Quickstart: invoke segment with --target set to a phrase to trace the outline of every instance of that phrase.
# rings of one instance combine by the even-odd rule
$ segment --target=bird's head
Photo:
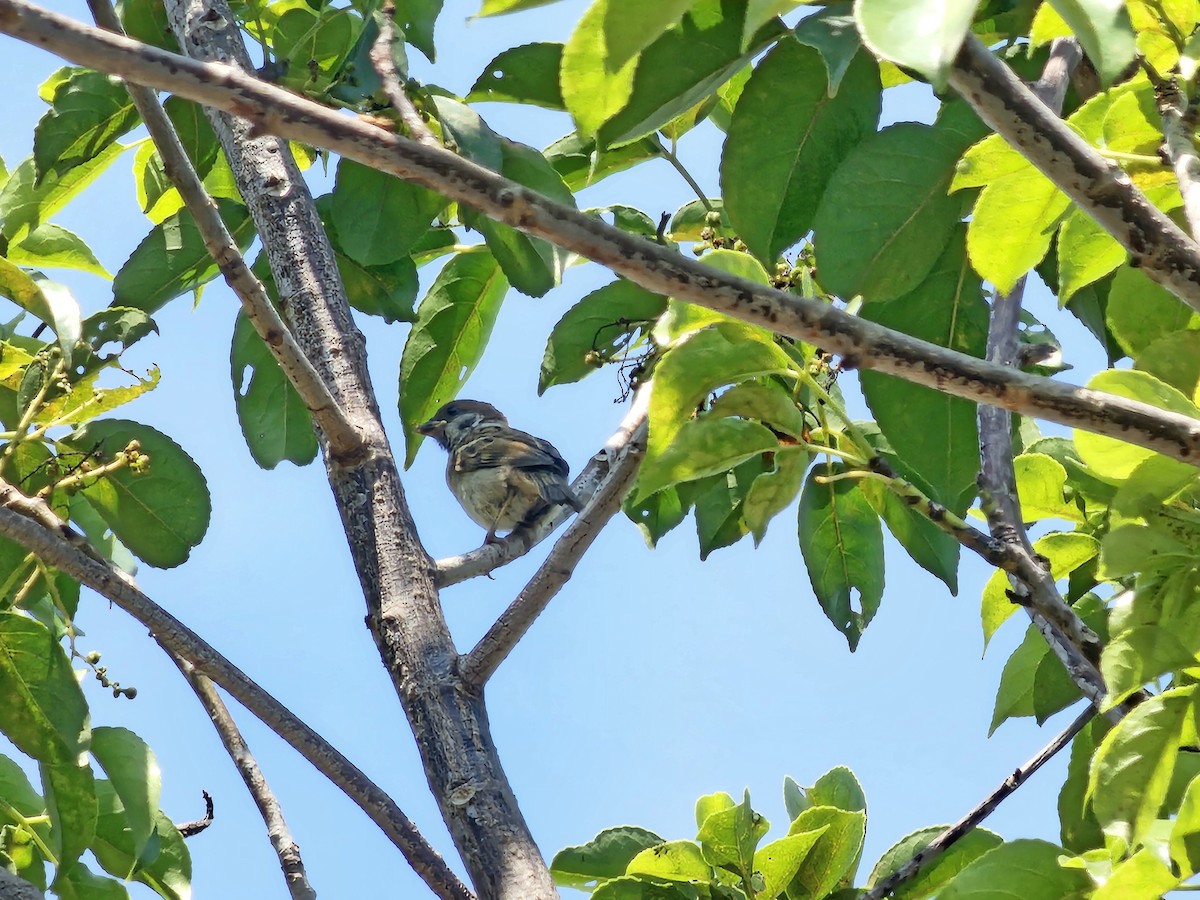
[[[417,427],[418,433],[432,438],[444,448],[451,449],[461,442],[471,431],[484,424],[507,425],[507,419],[499,410],[486,402],[471,400],[454,400],[444,405],[427,421]]]

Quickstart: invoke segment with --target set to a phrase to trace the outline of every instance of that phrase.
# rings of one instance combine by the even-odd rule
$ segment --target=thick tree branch
[[[314,900],[318,896],[309,883],[299,849],[292,837],[277,800],[266,781],[259,766],[227,708],[210,679],[181,657],[171,655],[207,712],[227,752],[233,761],[262,817],[282,870],[290,897],[294,900]]]
[[[882,900],[918,874],[959,840],[976,827],[1010,795],[1033,775],[1036,771],[1069,743],[1095,715],[1095,708],[1091,707],[1084,711],[1072,724],[1025,764],[1017,769],[981,803],[944,831],[894,873],[878,883],[862,896],[860,900]]]
[[[1200,312],[1200,247],[1163,212],[1155,207],[1116,164],[1104,158],[1028,89],[1004,62],[993,55],[976,37],[968,35],[949,74],[949,84],[973,107],[982,120],[999,133],[1105,229],[1131,254],[1132,263],[1190,306]]]
[[[433,577],[433,562],[418,539],[369,377],[363,340],[353,320],[332,249],[309,191],[284,139],[264,136],[258,125],[213,109],[208,115],[262,240],[279,290],[285,317],[307,357],[314,364],[362,438],[364,452],[339,457],[321,429],[328,477],[367,604],[367,621],[415,737],[429,785],[478,893],[488,900],[547,900],[556,894],[551,876],[516,802],[491,735],[482,693],[465,687],[456,671],[457,654],[443,615]],[[168,18],[184,52],[209,70],[248,73],[254,68],[226,0],[166,0]],[[438,148],[422,147],[425,152],[445,152]]]
[[[466,684],[483,686],[549,603],[571,577],[578,562],[610,519],[620,510],[622,502],[636,478],[644,452],[647,429],[646,413],[649,397],[649,385],[643,385],[622,427],[632,427],[631,436],[622,449],[609,458],[609,469],[588,503],[566,530],[535,574],[497,621],[471,651],[460,660],[460,671]]]
[[[143,593],[125,573],[79,548],[84,539],[60,522],[53,529],[5,504],[0,510],[0,535],[9,538],[47,564],[56,567],[125,611],[148,629],[153,639],[171,655],[184,659],[221,686],[292,747],[360,807],[402,853],[407,861],[437,896],[446,900],[473,900],[473,896],[388,795],[323,738],[221,654]],[[3,489],[14,490],[5,483]]]
[[[558,505],[528,527],[519,529],[503,539],[457,556],[437,561],[436,580],[440,587],[450,586],[471,578],[486,574],[519,558],[543,540],[574,513],[567,508]],[[640,390],[634,403],[618,428],[599,452],[595,454],[572,484],[572,490],[585,506],[612,475],[614,465],[629,456],[631,441],[645,419],[644,390]]]
[[[1200,160],[1193,136],[1195,128],[1195,110],[1189,111],[1188,104],[1177,78],[1171,77],[1165,80],[1156,80],[1154,84],[1157,105],[1163,123],[1165,152],[1174,170],[1184,204],[1184,211],[1193,239],[1200,240]]]
[[[562,205],[442,149],[427,147],[313,103],[229,66],[200,63],[85,26],[18,0],[0,0],[0,30],[45,48],[66,59],[172,92],[253,120],[257,129],[325,148],[432,189],[501,221],[592,259],[648,289],[711,308],[841,354],[852,364],[884,372],[943,392],[1134,443],[1188,463],[1200,463],[1200,422],[1145,404],[1000,367],[855,318],[823,302],[793,295],[731,276]],[[1175,227],[1138,234],[1138,260],[1147,268],[1161,258],[1163,271],[1185,273],[1172,279],[1186,285],[1191,242]],[[1097,195],[1107,199],[1103,184],[1116,185],[1122,178],[1105,167]],[[1157,216],[1131,200],[1127,205],[1154,223]],[[1115,194],[1118,200],[1129,192],[1121,187]],[[1192,285],[1200,300],[1200,283]],[[1091,183],[1076,173],[1075,181]]]
[[[240,300],[244,313],[272,353],[313,417],[328,437],[332,449],[339,455],[353,455],[361,445],[361,438],[343,414],[316,370],[300,349],[259,281],[250,270],[186,153],[173,126],[152,89],[128,82],[126,87],[163,161],[164,169],[183,199],[211,256],[218,266],[226,282]],[[88,0],[89,7],[100,27],[123,35],[121,24],[109,0]]]

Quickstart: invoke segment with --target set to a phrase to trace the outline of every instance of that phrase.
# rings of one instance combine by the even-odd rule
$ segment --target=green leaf
[[[891,126],[864,140],[849,153],[827,184],[814,220],[818,269],[823,287],[847,299],[859,294],[870,300],[891,300],[907,293],[919,285],[939,261],[962,217],[962,199],[946,194],[956,161],[965,148],[983,133],[982,125],[958,103],[946,106],[934,127],[907,122]]]
[[[799,509],[799,543],[813,589],[827,617],[846,637],[851,651],[855,650],[865,628],[878,610],[884,588],[883,539],[878,516],[852,479],[821,484],[819,478],[838,475],[846,470],[840,465],[815,467],[809,474],[801,494]]]
[[[388,264],[373,266],[363,266],[343,254],[337,253],[336,259],[349,302],[354,309],[367,314],[380,316],[387,323],[400,321],[411,322],[415,316],[413,305],[416,299],[419,287],[416,265],[411,257],[405,257]]]
[[[568,847],[556,853],[550,865],[550,871],[557,885],[564,887],[584,888],[599,881],[618,877],[624,874],[629,863],[643,850],[662,844],[664,840],[653,832],[634,826],[624,826],[604,830],[586,844]]]
[[[972,264],[982,278],[990,282],[1002,293],[1010,292],[1018,280],[1042,260],[1063,217],[1071,209],[1071,200],[1031,164],[985,185],[976,203],[968,229],[967,247]]]
[[[35,424],[76,425],[81,424],[119,407],[156,388],[159,382],[159,371],[156,366],[148,372],[145,379],[135,377],[135,383],[127,386],[101,388],[96,386],[101,371],[93,371],[73,382],[69,391],[55,397],[44,405],[34,416],[32,420]]]
[[[1153,405],[1165,410],[1200,419],[1200,411],[1187,397],[1145,372],[1121,370],[1107,370],[1091,378],[1086,385],[1089,389],[1106,392]],[[1118,481],[1128,478],[1138,466],[1156,454],[1151,450],[1125,443],[1116,439],[1077,430],[1074,433],[1074,443],[1083,461],[1102,478]]]
[[[828,91],[831,97],[837,95],[842,78],[862,47],[850,3],[833,3],[802,19],[792,31],[796,40],[819,51],[827,72]]]
[[[849,885],[861,855],[866,829],[866,813],[844,810],[829,806],[814,806],[798,814],[789,827],[789,835],[818,831],[820,836],[805,858],[788,888],[788,896],[805,897],[824,897],[836,888]]]
[[[932,522],[928,517],[917,512],[908,503],[889,488],[875,481],[863,481],[861,489],[890,532],[915,562],[944,583],[952,595],[957,596],[958,582],[957,577],[960,547],[957,541]]]
[[[77,166],[95,158],[118,137],[138,124],[139,116],[123,83],[116,77],[90,70],[77,70],[55,90],[52,105],[36,126],[34,138],[34,157],[39,182],[50,172],[60,176]]]
[[[664,355],[656,369],[649,414],[648,456],[660,456],[703,399],[717,387],[762,375],[787,371],[791,366],[790,358],[777,344],[745,339],[742,334],[730,339],[719,326],[699,332]]]
[[[1191,877],[1200,867],[1200,776],[1190,782],[1183,797],[1170,837],[1170,855],[1172,860],[1178,867],[1183,877]]]
[[[154,822],[158,812],[161,787],[161,772],[151,749],[138,735],[124,728],[98,727],[93,730],[91,752],[106,774],[124,809],[131,834],[134,857],[140,856],[154,831]]]
[[[403,30],[406,41],[421,51],[430,62],[437,62],[434,42],[434,33],[436,21],[443,7],[443,0],[401,0],[397,5],[396,21]]]
[[[696,896],[694,888],[649,879],[642,876],[623,876],[600,885],[592,894],[593,900],[692,900]]]
[[[169,437],[146,425],[121,419],[105,419],[88,423],[60,442],[63,448],[82,454],[99,454],[105,460],[112,459],[134,441],[140,443],[140,452],[150,457],[148,470],[139,474],[126,467],[98,478],[85,485],[82,492],[125,546],[145,562],[160,568],[169,568],[182,564],[205,534],[211,517],[211,500],[205,478],[192,458]]]
[[[804,477],[812,457],[808,451],[797,447],[780,446],[774,453],[773,459],[775,468],[756,477],[745,495],[742,512],[745,523],[758,546],[765,536],[767,526],[772,519],[790,505],[800,491]]]
[[[749,794],[746,790],[742,802],[733,807],[713,812],[706,817],[698,832],[697,839],[701,846],[704,859],[712,866],[724,869],[744,878],[749,878],[754,869],[755,850],[759,842],[769,829],[768,821],[751,808]]]
[[[866,799],[862,788],[852,771],[847,766],[837,766],[820,776],[814,784],[804,792],[810,806],[828,806],[851,812],[866,812]]]
[[[56,850],[59,866],[68,869],[92,843],[97,823],[97,803],[94,777],[90,766],[72,760],[55,763],[41,762],[39,766],[43,794],[51,823],[51,836],[57,846],[51,845]]]
[[[729,546],[741,539],[749,530],[744,515],[744,501],[756,480],[766,472],[766,466],[761,456],[754,456],[728,472],[680,485],[680,497],[690,498],[695,510],[695,520],[701,560],[705,560],[714,550]]]
[[[411,464],[423,438],[414,430],[446,402],[454,397],[481,358],[508,287],[507,281],[494,257],[482,248],[455,254],[443,268],[418,309],[416,320],[406,342],[401,360],[399,405],[406,441],[406,467]]]
[[[6,297],[50,326],[55,332],[64,361],[70,366],[75,346],[82,333],[82,319],[79,305],[67,288],[62,285],[39,276],[28,274],[5,259],[0,258],[0,296]]]
[[[160,812],[155,812],[154,833],[145,851],[137,855],[127,814],[111,784],[100,780],[96,785],[99,804],[96,838],[92,848],[103,869],[118,877],[132,879],[147,885],[165,900],[191,900],[191,859],[183,838],[172,822]]]
[[[95,157],[60,176],[52,172],[46,173],[38,180],[32,156],[25,160],[12,172],[0,191],[0,233],[11,242],[17,242],[29,231],[46,222],[107,169],[127,148],[115,143],[109,145]]]
[[[828,831],[824,826],[807,831],[794,833],[765,845],[756,851],[753,866],[755,873],[763,878],[763,887],[759,894],[764,897],[778,897],[792,883],[814,847]]]
[[[540,370],[538,389],[539,396],[550,386],[575,382],[594,371],[604,362],[619,358],[635,339],[635,333],[645,331],[666,309],[666,298],[621,279],[589,293],[567,312],[555,325],[548,339]]]
[[[858,0],[853,7],[864,42],[876,55],[918,72],[928,78],[939,91],[945,88],[950,67],[970,27],[977,4],[976,0]]]
[[[330,209],[333,223],[337,231],[340,247],[348,257],[365,266],[385,265],[406,256],[428,228],[431,221],[445,205],[445,199],[434,192],[347,159],[339,161]]]
[[[1057,804],[1061,831],[1060,835],[1063,845],[1073,852],[1082,853],[1104,843],[1103,834],[1086,798],[1090,764],[1096,748],[1110,726],[1106,719],[1098,717],[1087,724],[1072,741],[1067,776],[1060,791]]]
[[[1031,717],[1035,714],[1033,700],[1037,671],[1049,652],[1045,639],[1032,624],[1027,630],[1023,641],[1006,661],[997,691],[989,732],[989,738],[1004,721],[1018,717]]]
[[[1097,70],[1105,87],[1110,85],[1132,61],[1136,52],[1135,37],[1126,4],[1117,0],[1050,0],[1050,4],[1068,24]]]
[[[861,53],[849,67],[843,88],[834,98],[827,94],[823,62],[818,51],[785,38],[755,67],[733,113],[722,156],[721,173],[722,192],[729,215],[738,234],[759,259],[768,265],[810,230],[825,184],[849,151],[875,130],[880,111],[878,68],[870,57]],[[788,109],[787,116],[779,116],[780,107]]]
[[[501,139],[484,121],[474,109],[450,97],[434,96],[433,101],[445,135],[455,146],[461,155],[489,169],[500,172],[503,162]]]
[[[647,496],[679,482],[691,481],[727,471],[746,460],[779,448],[778,438],[767,428],[757,423],[741,419],[704,417],[686,422],[662,453],[648,454],[639,472],[638,488],[639,496]]]
[[[510,13],[558,2],[558,0],[482,0],[481,9],[477,15],[481,17]]]
[[[676,344],[680,338],[714,324],[722,324],[724,331],[731,336],[736,332],[742,332],[747,338],[764,342],[774,341],[770,331],[762,327],[750,325],[730,316],[702,306],[671,299],[666,313],[655,327],[653,334],[656,342],[663,347]],[[734,276],[764,285],[769,284],[769,276],[762,264],[749,254],[729,249],[717,249],[705,254],[703,260],[705,264]]]
[[[129,900],[128,892],[120,881],[93,873],[81,862],[76,862],[60,870],[54,882],[55,895],[64,900]]]
[[[653,548],[661,537],[682,523],[687,514],[690,504],[684,505],[676,489],[670,488],[645,498],[626,497],[623,507],[625,514],[637,525],[649,547]]]
[[[235,322],[230,359],[230,366],[236,410],[244,438],[255,462],[263,469],[272,469],[285,459],[301,467],[315,459],[318,447],[310,413],[274,357],[243,312],[239,311]]]
[[[324,90],[331,84],[334,74],[345,55],[352,49],[355,36],[360,27],[358,18],[347,10],[328,7],[315,11],[306,5],[298,5],[285,10],[275,23],[272,34],[274,51],[278,60],[286,64],[279,80],[284,85],[297,89]]]
[[[782,32],[782,25],[772,22],[765,26],[746,49],[742,50],[742,35],[746,5],[744,0],[720,0],[720,16],[701,17],[697,6],[674,28],[666,32],[642,52],[631,81],[622,67],[621,89],[624,99],[600,121],[599,144],[604,147],[620,145],[652,133],[711,95]],[[564,95],[567,62],[564,53]],[[594,133],[579,129],[584,134]]]
[[[178,54],[180,49],[167,18],[165,5],[157,0],[117,0],[116,6],[123,28],[129,37]]]
[[[1092,900],[1157,900],[1177,886],[1181,880],[1174,876],[1153,849],[1144,848],[1115,866],[1111,875],[1092,895]]]
[[[690,7],[694,5],[695,0],[663,0],[650,4],[637,0],[607,0],[603,26],[605,43],[608,50],[607,64],[615,70],[636,56],[680,20]]]
[[[1100,668],[1109,692],[1105,700],[1104,709],[1111,709],[1148,683],[1170,672],[1194,665],[1196,655],[1186,647],[1171,629],[1150,625],[1141,625],[1116,634],[1105,646],[1101,655]]]
[[[21,241],[9,244],[6,256],[9,262],[22,266],[52,268],[68,268],[84,271],[106,278],[112,277],[83,240],[71,231],[48,222],[23,235]]]
[[[1041,840],[1015,840],[998,846],[967,865],[938,895],[938,900],[1009,900],[1013,897],[1020,897],[1024,900],[1055,900],[1075,896],[1086,896],[1093,883],[1082,869],[1064,867],[1060,862],[1063,849]]]
[[[1111,507],[1120,514],[1133,517],[1151,515],[1157,511],[1164,502],[1193,485],[1200,476],[1196,467],[1161,455],[1154,455],[1140,463],[1130,476],[1118,489]]]
[[[604,26],[609,0],[594,0],[577,25],[563,48],[560,72],[560,86],[565,107],[573,117],[578,135],[585,141],[595,137],[603,124],[615,115],[626,105],[632,93],[637,60],[629,59],[622,66],[614,63],[607,45]]]
[[[1047,518],[1057,518],[1081,524],[1085,520],[1078,506],[1065,499],[1067,472],[1063,465],[1046,454],[1026,452],[1013,459],[1018,495],[1023,522],[1038,521]]]
[[[1049,560],[1052,579],[1058,581],[1096,556],[1099,550],[1099,543],[1090,535],[1079,532],[1051,533],[1033,542],[1034,552]],[[982,596],[981,615],[983,625],[985,649],[995,631],[1016,611],[1017,605],[1006,596],[1009,588],[1008,574],[997,568],[985,585]]]
[[[924,900],[934,896],[960,872],[976,860],[1003,843],[999,835],[979,827],[970,830],[913,878],[899,886],[891,895],[896,900]],[[882,855],[872,871],[867,883],[867,887],[873,887],[897,871],[914,856],[926,848],[930,842],[944,831],[947,826],[932,826],[910,833],[891,847]]]
[[[641,875],[673,881],[702,883],[706,884],[712,879],[712,870],[705,860],[700,848],[695,842],[682,840],[661,843],[643,850],[629,862],[625,875]]]
[[[154,227],[133,252],[114,277],[112,306],[124,306],[154,312],[171,300],[215,278],[219,272],[190,213],[181,210]],[[255,229],[247,209],[233,200],[216,200],[220,216],[242,252],[246,251],[255,236]]]
[[[527,44],[503,51],[490,62],[479,76],[465,99],[469,102],[511,102],[558,110],[566,109],[559,81],[563,52],[563,44],[540,42]]]
[[[560,139],[545,149],[544,154],[568,187],[573,191],[589,186],[612,174],[616,173],[642,162],[662,155],[662,148],[655,137],[646,138],[620,147],[602,151],[598,150],[594,140],[583,141],[574,133]]]
[[[1139,359],[1147,347],[1154,342],[1185,329],[1200,330],[1200,314],[1194,312],[1168,291],[1150,280],[1145,274],[1126,264],[1118,269],[1109,292],[1106,319],[1108,326],[1127,355]]]
[[[899,456],[929,485],[932,497],[954,513],[962,516],[970,502],[978,467],[978,431],[975,404],[887,375],[865,370],[860,374],[864,397],[882,431]],[[866,319],[969,355],[982,357],[986,348],[988,310],[982,295],[982,285],[966,263],[961,228],[952,235],[943,254],[925,280],[913,290],[889,303],[868,303],[861,314]]]
[[[1126,260],[1126,251],[1111,235],[1090,216],[1079,209],[1072,209],[1064,219],[1058,234],[1057,250],[1058,272],[1058,293],[1060,306],[1067,304],[1080,289],[1095,282],[1117,269]]]
[[[87,705],[65,652],[44,625],[20,614],[0,611],[0,690],[6,700],[0,707],[0,730],[20,750],[43,763],[75,765],[80,753],[87,747],[90,735]]]
[[[1135,364],[1135,368],[1149,373],[1160,380],[1177,389],[1186,396],[1195,400],[1200,383],[1200,331],[1189,330],[1168,335],[1157,340],[1145,347]]]
[[[737,805],[732,796],[725,792],[714,792],[716,793],[701,796],[697,801],[695,807],[695,819],[698,828],[703,826],[704,822],[711,814],[733,808]]]
[[[1088,783],[1087,795],[1105,834],[1130,846],[1140,840],[1154,822],[1168,789],[1184,723],[1190,709],[1194,687],[1171,689],[1150,698],[1138,705],[1107,734],[1093,758]]]

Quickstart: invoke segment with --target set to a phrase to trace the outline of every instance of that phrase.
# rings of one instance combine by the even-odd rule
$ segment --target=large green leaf
[[[638,331],[646,331],[666,308],[666,298],[621,279],[589,293],[567,312],[554,327],[548,339],[540,370],[538,392],[542,393],[550,386],[578,381],[620,352]]]
[[[558,2],[558,0],[483,0],[478,16],[490,16],[510,13]]]
[[[117,272],[113,282],[113,306],[124,306],[154,312],[171,300],[201,285],[215,277],[219,272],[190,213],[181,210],[154,227]],[[255,238],[255,229],[247,209],[239,203],[229,200],[218,200],[217,205],[221,218],[243,253]]]
[[[1061,848],[1041,840],[1017,840],[1002,844],[981,856],[957,874],[938,895],[939,900],[1011,900],[1014,896],[1026,900],[1062,900],[1067,897],[1086,896],[1093,882],[1082,868],[1066,868],[1059,860],[1064,854]]]
[[[1083,532],[1053,532],[1033,542],[1034,551],[1049,561],[1051,575],[1056,581],[1063,578],[1095,557],[1099,551],[1099,544],[1095,538]],[[982,594],[981,611],[985,648],[995,631],[1016,611],[1017,605],[1007,596],[1010,585],[1008,575],[1004,570],[997,569],[986,583]]]
[[[388,264],[406,256],[445,204],[441,196],[424,188],[347,159],[342,159],[338,165],[335,185],[330,206],[332,220],[337,232],[340,247],[346,255],[364,266]]]
[[[845,636],[852,651],[856,648],[864,630],[878,609],[883,593],[884,579],[883,538],[878,516],[852,479],[822,483],[819,478],[838,475],[845,471],[841,465],[817,465],[809,474],[802,491],[799,508],[799,543],[813,589],[827,617]]]
[[[962,199],[946,194],[957,161],[963,150],[984,133],[982,125],[962,103],[947,105],[933,127],[907,122],[889,127],[862,142],[849,153],[827,184],[814,220],[819,277],[822,287],[848,299],[859,293],[869,300],[891,300],[908,292],[922,282],[940,258],[962,217]]]
[[[97,727],[92,734],[91,752],[106,774],[123,807],[129,828],[134,857],[139,857],[154,833],[155,818],[158,814],[161,788],[161,772],[151,749],[139,736],[125,728]]]
[[[635,56],[661,36],[668,28],[677,23],[694,4],[696,0],[658,0],[654,3],[646,3],[641,0],[607,0],[603,26],[608,54],[609,67],[617,68]]]
[[[1003,843],[999,835],[979,827],[970,830],[944,852],[938,855],[913,878],[901,884],[891,895],[896,900],[924,900],[934,896],[964,868]],[[867,887],[872,887],[892,875],[933,840],[946,830],[946,826],[931,826],[908,834],[886,851],[875,865],[867,882]]]
[[[759,842],[769,829],[769,822],[751,808],[748,789],[740,804],[710,813],[700,827],[697,836],[705,860],[714,867],[721,868],[748,879],[753,872],[755,852]]]
[[[644,849],[628,863],[625,874],[645,876],[673,881],[706,883],[712,879],[712,870],[704,858],[700,848],[695,842],[682,840],[666,842]]]
[[[522,45],[503,51],[490,62],[476,80],[466,98],[468,102],[486,101],[519,103],[557,110],[566,110],[559,81],[559,71],[562,63],[563,45],[558,43],[539,42]]]
[[[623,875],[629,863],[643,850],[663,844],[663,839],[652,832],[635,826],[624,826],[605,830],[584,845],[567,847],[555,854],[550,865],[550,870],[556,884],[565,887],[583,888],[600,880],[610,879]]]
[[[801,43],[818,50],[826,68],[830,95],[834,97],[838,93],[841,81],[854,58],[858,55],[862,45],[849,2],[830,4],[803,18],[793,30],[794,37]]]
[[[230,364],[236,410],[244,438],[256,463],[264,469],[272,469],[285,459],[301,467],[315,459],[318,447],[310,413],[272,354],[245,315],[239,310],[233,333]]]
[[[25,160],[11,172],[0,193],[0,233],[11,241],[17,241],[32,229],[45,222],[103,173],[127,148],[117,143],[111,143],[90,160],[74,167],[60,176],[52,172],[46,173],[39,180],[32,156]]]
[[[95,778],[89,765],[85,762],[81,765],[77,759],[55,763],[41,762],[39,767],[42,789],[51,823],[51,835],[57,846],[51,845],[56,852],[61,871],[68,869],[91,844],[97,828],[97,803]]]
[[[1069,25],[1106,85],[1110,85],[1132,61],[1136,51],[1135,36],[1126,4],[1120,0],[1050,0],[1050,4]]]
[[[1186,329],[1193,330],[1200,329],[1200,314],[1193,311],[1164,288],[1149,279],[1145,274],[1126,264],[1118,268],[1109,291],[1106,318],[1108,326],[1125,352],[1131,357],[1140,358],[1144,350],[1155,341]]]
[[[165,900],[191,900],[191,863],[190,854],[178,829],[160,810],[154,813],[154,831],[145,850],[138,853],[128,815],[111,783],[100,781],[96,784],[99,809],[95,841],[91,847],[105,871],[118,877],[142,882]]]
[[[595,183],[606,177],[642,162],[662,155],[662,149],[656,138],[646,138],[620,147],[602,151],[598,149],[594,140],[582,140],[573,133],[558,140],[545,149],[544,154],[568,187],[574,191]]]
[[[849,151],[874,130],[880,113],[880,89],[877,66],[867,54],[856,55],[835,98],[829,95],[824,77],[825,67],[818,51],[785,38],[756,66],[734,110],[722,156],[721,175],[723,199],[737,233],[760,260],[769,265],[787,248],[809,231],[826,182]],[[778,114],[781,106],[789,111],[785,117]]]
[[[892,535],[916,563],[943,582],[953,596],[958,594],[958,567],[961,545],[926,516],[914,510],[913,506],[888,487],[875,481],[864,481],[861,489]]]
[[[662,453],[647,456],[639,473],[638,488],[640,496],[647,496],[680,482],[691,481],[729,470],[748,459],[777,449],[780,441],[768,428],[758,423],[738,418],[713,418],[707,416],[686,422]]]
[[[860,374],[864,397],[884,435],[901,459],[929,485],[933,498],[960,516],[970,503],[978,467],[978,430],[975,404],[891,376],[867,370]],[[866,319],[963,353],[982,358],[986,348],[988,313],[980,281],[966,261],[961,227],[955,231],[929,275],[915,289],[888,303],[867,303],[862,314]]]
[[[563,48],[560,71],[560,87],[565,107],[573,117],[578,135],[585,140],[592,140],[603,125],[626,105],[632,93],[637,60],[630,59],[620,66],[612,62],[604,27],[609,0],[595,0],[580,20]]]
[[[49,172],[61,176],[73,168],[95,158],[118,137],[133,128],[139,122],[139,116],[123,83],[115,77],[90,70],[75,70],[66,81],[57,86],[51,107],[37,124],[34,137],[34,158],[40,182]]]
[[[7,261],[23,266],[38,268],[67,268],[80,270],[106,278],[112,277],[98,260],[90,248],[79,236],[68,230],[52,223],[46,223],[25,234],[20,241],[9,245],[6,255]]]
[[[854,7],[863,39],[876,55],[926,76],[939,90],[945,87],[950,67],[970,27],[979,0],[857,0]]]
[[[401,360],[399,404],[406,442],[406,466],[411,464],[423,438],[415,430],[442,405],[455,396],[481,358],[509,285],[495,258],[482,247],[456,254],[443,268],[418,308],[416,320],[406,342]]]
[[[112,459],[134,441],[140,443],[140,453],[150,457],[146,471],[136,472],[126,466],[86,484],[82,492],[104,519],[117,537],[137,556],[154,567],[169,568],[182,564],[205,534],[211,517],[211,500],[205,478],[193,459],[170,438],[147,425],[121,419],[104,419],[88,423],[60,442],[62,449],[87,456],[98,454],[105,461]]]
[[[1096,815],[1106,835],[1121,840],[1127,847],[1141,839],[1154,822],[1168,789],[1179,746],[1181,734],[1193,700],[1194,686],[1169,690],[1142,702],[1107,734],[1092,760],[1087,792]]]
[[[1077,292],[1114,271],[1126,259],[1126,251],[1111,235],[1090,216],[1079,209],[1073,209],[1066,216],[1058,233],[1057,250],[1058,274],[1058,293],[1060,305],[1066,305]]]
[[[54,883],[55,895],[64,900],[128,900],[129,893],[120,881],[93,873],[80,861],[59,870]]]
[[[824,897],[839,886],[847,886],[852,878],[861,854],[866,830],[866,813],[861,811],[850,811],[831,806],[818,805],[801,812],[789,825],[789,835],[818,831],[819,837],[802,862],[788,889],[789,896],[806,897]]]
[[[1110,725],[1104,717],[1096,717],[1072,739],[1067,775],[1058,797],[1057,807],[1060,821],[1060,837],[1064,847],[1080,854],[1103,844],[1104,838],[1090,804],[1086,799],[1090,764],[1096,749]]]
[[[57,336],[59,347],[67,364],[71,363],[76,344],[82,334],[82,314],[78,303],[65,286],[36,275],[27,273],[4,258],[0,258],[0,295],[7,298],[51,327]]]

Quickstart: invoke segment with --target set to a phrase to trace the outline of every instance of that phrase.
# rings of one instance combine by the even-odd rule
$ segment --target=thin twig
[[[1106,159],[1073,130],[976,37],[969,35],[958,53],[949,74],[949,84],[972,106],[978,115],[1111,234],[1131,255],[1131,262],[1194,309],[1200,310],[1200,247],[1136,187],[1127,173]]]
[[[214,805],[212,797],[207,790],[202,790],[202,797],[205,802],[205,814],[201,819],[180,823],[175,823],[175,827],[183,837],[188,838],[207,830],[214,821]]]
[[[561,204],[443,149],[429,147],[327,108],[223,64],[203,63],[98,30],[18,0],[0,0],[0,31],[45,48],[73,62],[176,93],[200,103],[251,118],[259,130],[317,146],[429,188],[498,220],[593,260],[649,290],[707,307],[824,348],[866,367],[975,402],[986,403],[1132,443],[1194,465],[1200,458],[1200,421],[1146,404],[997,366],[852,316],[823,301],[798,296],[730,275]],[[1136,229],[1144,241],[1135,257],[1157,281],[1200,305],[1200,251],[1178,228],[1159,224],[1158,213],[1121,173],[1091,165],[1081,174],[1061,160],[1053,164],[1052,178],[1092,185],[1099,199],[1112,187],[1116,213],[1102,218],[1106,226],[1125,233]],[[1017,118],[1028,144],[1044,144],[1032,126]],[[1128,207],[1133,226],[1110,221]],[[962,83],[963,89],[981,91],[981,75]],[[1084,144],[1083,161],[1105,163]],[[1093,197],[1087,208],[1103,206]],[[1071,141],[1082,142],[1068,129]],[[991,84],[990,62],[985,72]]]
[[[185,660],[175,655],[170,655],[190,685],[211,719],[221,741],[238,770],[267,827],[268,835],[278,859],[292,900],[314,900],[318,896],[309,883],[299,848],[293,839],[276,798],[224,702],[210,679]]]
[[[483,685],[490,677],[553,598],[571,577],[578,562],[610,519],[620,510],[622,502],[636,478],[644,452],[649,385],[644,385],[638,392],[632,408],[623,425],[634,425],[631,436],[609,461],[608,472],[590,500],[564,533],[538,570],[505,611],[473,649],[460,660],[460,675],[468,685]]]
[[[467,553],[439,560],[436,564],[436,582],[443,588],[485,574],[519,559],[548,536],[573,513],[568,508],[556,506],[530,525],[515,531],[500,541],[484,545]],[[601,450],[594,455],[572,484],[572,490],[586,508],[592,498],[610,476],[614,461],[623,458],[637,430],[645,419],[645,406],[635,400],[626,416]],[[638,396],[644,396],[644,391],[639,391]]]
[[[1018,788],[1043,765],[1068,744],[1096,715],[1095,707],[1089,707],[1081,713],[1071,725],[1026,763],[1017,769],[981,803],[935,838],[898,870],[872,887],[860,900],[882,900],[918,874],[959,840],[980,824],[998,805]]]
[[[441,147],[441,143],[428,127],[405,90],[396,68],[392,49],[398,41],[394,25],[395,7],[394,0],[386,0],[376,17],[379,28],[379,34],[369,53],[371,63],[380,77],[384,92],[412,139],[433,147]]]
[[[143,593],[126,573],[75,546],[85,539],[73,532],[73,539],[61,533],[69,529],[63,522],[54,530],[11,508],[0,508],[0,535],[9,538],[50,565],[56,567],[125,611],[147,628],[156,642],[171,654],[184,658],[222,687],[277,734],[360,807],[400,851],[437,897],[447,900],[473,900],[473,896],[390,797],[320,735],[200,637]],[[0,492],[12,486],[0,481]]]
[[[1180,191],[1184,202],[1183,207],[1190,231],[1194,239],[1200,240],[1200,159],[1193,137],[1195,125],[1194,115],[1189,115],[1188,104],[1177,78],[1172,77],[1154,82],[1156,102],[1163,123],[1164,137],[1163,148],[1175,172]]]
[[[125,86],[163,161],[164,170],[180,194],[200,233],[205,245],[229,286],[240,300],[244,313],[275,358],[329,442],[331,451],[339,456],[354,456],[362,446],[362,438],[344,414],[315,368],[297,344],[259,280],[251,271],[185,151],[173,126],[152,89],[128,81]],[[122,24],[109,0],[88,0],[89,7],[97,23],[104,29],[123,36]]]

